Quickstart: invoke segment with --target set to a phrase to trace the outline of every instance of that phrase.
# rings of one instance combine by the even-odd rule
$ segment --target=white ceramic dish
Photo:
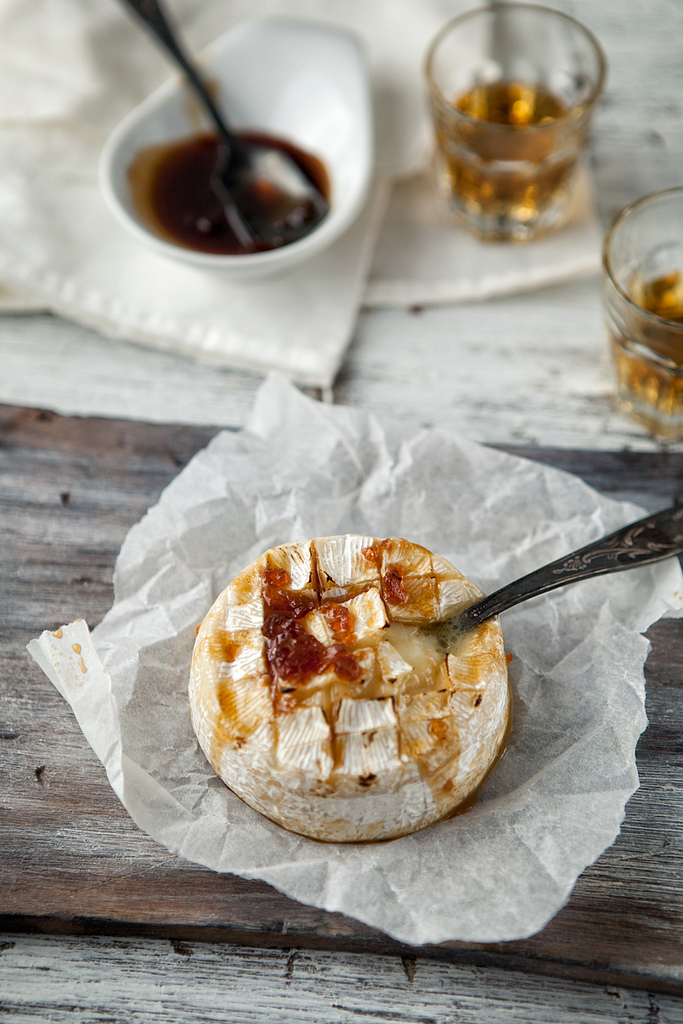
[[[161,255],[208,269],[217,269],[235,279],[259,277],[289,269],[324,249],[352,224],[366,197],[372,170],[372,120],[369,76],[361,44],[352,34],[315,23],[279,18],[244,21],[215,41],[198,59],[207,76],[218,84],[222,106],[231,127],[260,130],[284,138],[322,159],[330,177],[330,211],[317,228],[296,242],[268,252],[239,255],[220,255],[196,252],[158,237],[137,214],[130,192],[127,171],[135,155],[147,146],[189,136],[206,127],[197,105],[179,75],[167,82],[129,114],[107,140],[100,158],[100,185],[106,201],[121,223],[138,239]]]

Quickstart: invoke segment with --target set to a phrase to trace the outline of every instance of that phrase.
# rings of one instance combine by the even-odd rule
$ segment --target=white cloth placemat
[[[378,184],[354,228],[319,258],[281,278],[239,285],[165,260],[143,249],[116,223],[100,197],[96,169],[101,146],[115,124],[169,75],[168,65],[153,42],[115,0],[0,0],[0,312],[45,308],[114,336],[226,366],[263,372],[276,367],[304,385],[330,386],[352,335],[386,201],[388,181],[419,172],[428,155],[430,130],[424,104],[421,65],[427,42],[444,20],[468,6],[467,0],[173,0],[171,6],[193,49],[198,49],[243,17],[281,13],[335,23],[358,32],[367,47],[372,75],[378,175]],[[534,286],[595,267],[597,230],[589,207],[582,226],[527,248],[482,246],[443,224],[426,182],[417,178],[395,188],[365,299],[371,305],[454,301]]]
[[[526,291],[566,279],[594,274],[599,270],[602,234],[595,212],[591,177],[585,165],[580,172],[570,213],[565,226],[557,232],[527,244],[492,243],[477,240],[455,221],[439,197],[431,173],[425,173],[395,185],[376,248],[370,277],[363,300],[365,306],[431,304],[478,300],[508,293]]]
[[[115,0],[0,0],[0,284],[37,304],[112,335],[234,367],[262,372],[275,366],[303,384],[331,385],[352,332],[385,197],[385,176],[419,167],[424,154],[424,128],[419,100],[419,63],[426,41],[444,17],[436,5],[411,0],[367,5],[360,0],[259,0],[206,0],[202,4],[179,0],[170,4],[194,50],[245,17],[280,12],[352,26],[367,44],[377,105],[379,183],[352,229],[320,257],[284,276],[238,285],[147,252],[116,223],[100,195],[96,167],[103,142],[120,119],[170,74],[169,66],[143,28]],[[21,302],[5,293],[5,308],[20,309]],[[392,121],[382,114],[387,103]]]

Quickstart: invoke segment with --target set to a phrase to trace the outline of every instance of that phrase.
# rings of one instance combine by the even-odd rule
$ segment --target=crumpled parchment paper
[[[173,852],[214,869],[262,879],[303,903],[350,915],[409,943],[513,940],[534,934],[564,905],[579,874],[617,837],[626,802],[638,785],[634,750],[645,724],[643,666],[650,644],[640,633],[665,613],[682,615],[683,583],[677,561],[583,582],[519,606],[502,616],[514,701],[514,725],[507,752],[487,782],[474,809],[411,836],[380,844],[326,845],[285,832],[242,803],[215,776],[193,736],[187,701],[187,679],[196,626],[214,599],[238,571],[268,547],[292,540],[348,532],[410,538],[444,555],[487,591],[643,515],[638,507],[605,499],[574,476],[470,442],[433,428],[414,433],[399,424],[381,423],[365,411],[316,403],[275,374],[260,389],[249,426],[242,433],[221,433],[187,465],[124,542],[115,569],[115,602],[91,636],[83,621],[33,640],[28,649],[71,706],[86,737],[105,766],[113,789],[138,825]]]

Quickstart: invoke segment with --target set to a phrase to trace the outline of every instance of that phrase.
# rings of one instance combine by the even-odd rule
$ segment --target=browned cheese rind
[[[192,722],[202,748],[221,780],[250,806],[287,829],[323,841],[350,842],[387,839],[411,833],[445,817],[470,800],[499,757],[507,735],[510,703],[505,652],[497,618],[476,627],[455,651],[443,653],[427,628],[484,595],[446,560],[409,541],[346,535],[274,547],[241,572],[217,599],[199,628],[192,663],[189,692]],[[319,659],[314,669],[296,673],[296,664],[280,668],[269,634],[278,633],[280,618],[265,625],[274,612],[267,592],[274,592],[282,607],[295,606],[296,632]]]

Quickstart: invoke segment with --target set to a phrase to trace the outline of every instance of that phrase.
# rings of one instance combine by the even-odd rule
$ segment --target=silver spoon
[[[642,519],[534,571],[476,602],[469,607],[434,627],[439,644],[445,649],[451,649],[468,630],[505,610],[531,598],[579,580],[629,569],[660,561],[683,552],[683,502],[670,508]]]
[[[177,34],[158,0],[121,0],[145,23],[183,71],[216,128],[219,139],[218,161],[210,181],[211,188],[221,204],[227,221],[241,247],[248,252],[261,248],[285,245],[302,237],[315,227],[329,210],[327,200],[288,153],[265,142],[255,141],[237,136],[228,126],[200,75],[180,44]],[[260,208],[253,197],[265,191],[270,195],[269,206]]]

